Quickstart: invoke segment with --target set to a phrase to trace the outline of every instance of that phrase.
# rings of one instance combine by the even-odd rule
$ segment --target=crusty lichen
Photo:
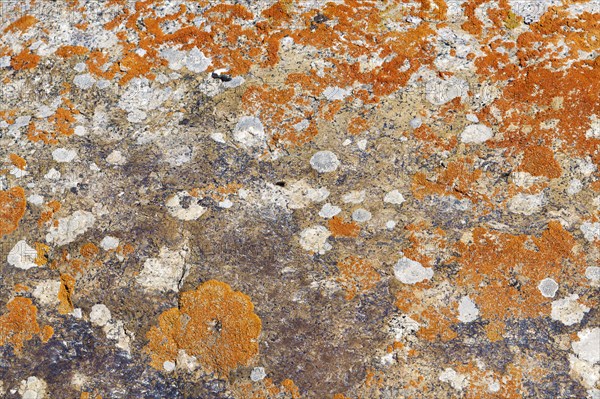
[[[168,309],[159,316],[159,325],[151,328],[146,336],[149,342],[145,349],[151,356],[151,366],[162,370],[165,361],[175,362],[179,350],[184,350],[189,355],[196,356],[204,368],[226,378],[230,371],[239,366],[244,365],[258,353],[258,339],[261,329],[261,320],[254,312],[254,307],[249,297],[243,293],[235,291],[227,284],[216,280],[209,280],[199,286],[196,290],[181,293],[179,308]]]

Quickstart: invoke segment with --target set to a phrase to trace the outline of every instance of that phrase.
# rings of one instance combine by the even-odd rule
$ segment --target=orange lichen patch
[[[6,304],[8,312],[0,316],[0,346],[11,344],[16,354],[19,355],[21,352],[25,341],[31,340],[33,336],[40,333],[40,327],[37,322],[37,309],[29,298],[20,297],[16,297]]]
[[[473,169],[472,161],[468,159],[458,161],[450,162],[447,167],[437,172],[437,178],[435,182],[428,179],[426,174],[422,172],[417,172],[413,177],[411,187],[414,197],[420,200],[429,195],[452,195],[459,199],[468,198],[475,202],[479,200],[487,200],[486,196],[478,193],[476,190],[476,183],[483,173],[480,169]]]
[[[348,124],[348,132],[354,135],[358,135],[363,132],[367,130],[369,127],[367,120],[361,117],[355,117],[350,120]]]
[[[558,162],[555,160],[553,152],[551,149],[544,146],[535,146],[529,146],[525,148],[522,162],[520,166],[521,171],[527,172],[534,176],[545,176],[549,178],[557,178],[561,176],[562,170]]]
[[[56,111],[54,115],[50,116],[48,120],[52,123],[54,123],[57,131],[59,133],[66,136],[71,136],[74,132],[74,128],[71,127],[71,124],[75,123],[76,119],[74,118],[73,114],[78,112],[73,112],[73,109],[68,109],[63,107],[59,107]]]
[[[282,381],[282,387],[291,395],[292,399],[299,399],[300,397],[300,393],[299,389],[291,379],[286,379]]]
[[[60,281],[61,279],[61,285],[59,289],[58,298],[60,303],[59,304],[58,310],[60,314],[67,314],[72,312],[74,308],[72,301],[72,296],[74,291],[75,283],[75,279],[71,276],[67,274],[61,274]]]
[[[87,54],[90,50],[86,47],[80,46],[62,46],[57,49],[56,54],[58,56],[62,58],[70,58],[76,56]]]
[[[354,238],[359,236],[360,230],[360,226],[355,222],[345,222],[341,217],[335,216],[328,221],[328,227],[333,237],[347,237]]]
[[[505,320],[509,318],[537,317],[549,313],[550,301],[538,293],[537,284],[544,278],[551,277],[561,281],[576,280],[580,274],[584,273],[585,263],[583,257],[575,251],[575,239],[556,221],[551,221],[540,237],[493,232],[481,227],[474,229],[472,243],[468,244],[460,242],[456,245],[460,255],[454,258],[461,266],[457,277],[462,286],[474,288],[473,299],[480,309],[482,317],[492,320]]]
[[[45,204],[45,210],[42,211],[38,220],[38,226],[41,227],[46,223],[51,221],[55,213],[56,213],[60,210],[61,206],[60,201],[52,200]]]
[[[20,187],[15,187],[5,191],[0,191],[0,237],[11,233],[17,229],[19,222],[25,214],[26,206],[25,191]]]
[[[10,32],[17,32],[15,31],[25,32],[31,27],[37,23],[38,19],[30,15],[26,15],[21,17],[9,25],[4,31],[5,33]]]
[[[349,399],[351,398],[347,397],[344,395],[340,393],[338,393],[333,396],[333,399]]]
[[[381,278],[379,274],[370,261],[353,256],[351,256],[337,263],[337,266],[339,273],[337,280],[346,292],[346,299],[349,300],[353,299],[357,293],[363,293],[375,287],[377,283]]]
[[[38,64],[41,58],[39,55],[33,53],[26,49],[24,49],[18,54],[13,56],[11,60],[11,64],[12,68],[16,70],[31,69],[35,68]]]
[[[225,283],[209,279],[195,290],[181,293],[179,307],[167,310],[159,316],[159,325],[150,329],[146,336],[149,342],[144,350],[151,355],[151,365],[161,371],[164,361],[175,361],[179,350],[184,349],[187,354],[196,356],[204,368],[226,378],[230,371],[241,365],[246,365],[258,352],[258,339],[261,329],[261,320],[254,312],[254,307],[249,297],[243,293],[234,291]]]
[[[404,230],[411,231],[408,238],[411,245],[403,251],[404,255],[410,259],[418,262],[427,267],[433,267],[433,261],[447,246],[445,231],[440,228],[430,231],[430,225],[424,221],[406,225]]]
[[[36,253],[37,253],[35,261],[36,265],[41,266],[45,265],[48,261],[47,255],[51,248],[47,245],[42,243],[36,242],[35,245]]]
[[[89,259],[95,257],[99,252],[99,248],[95,245],[92,243],[86,243],[80,247],[80,252],[81,256],[82,256]]]
[[[14,291],[18,293],[21,292],[25,292],[30,290],[30,287],[29,287],[25,285],[21,284],[17,283],[19,284],[15,284],[14,289]]]
[[[21,157],[16,154],[10,152],[9,157],[9,158],[12,164],[16,167],[22,170],[24,170],[27,164],[27,162]]]
[[[54,334],[54,330],[51,326],[47,325],[43,327],[42,328],[40,335],[40,338],[43,344],[49,341],[53,335]]]

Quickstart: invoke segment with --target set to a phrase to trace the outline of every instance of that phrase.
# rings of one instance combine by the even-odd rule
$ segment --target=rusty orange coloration
[[[337,266],[339,273],[337,280],[345,291],[347,300],[353,299],[357,293],[361,293],[369,290],[375,287],[377,283],[381,278],[370,261],[353,256],[351,256],[337,263]]]
[[[25,214],[26,206],[25,191],[20,187],[15,187],[6,191],[0,191],[0,237],[11,233],[17,229],[19,222]]]
[[[185,350],[188,355],[196,356],[202,365],[209,371],[227,377],[230,371],[241,365],[247,364],[258,352],[258,339],[261,329],[261,320],[254,312],[254,307],[249,297],[243,293],[234,291],[225,283],[213,279],[201,284],[196,290],[181,293],[179,307],[167,310],[159,316],[159,325],[151,328],[146,337],[150,341],[144,350],[151,355],[151,366],[161,370],[165,361],[175,361],[179,350]]]
[[[335,216],[328,221],[328,227],[333,237],[349,237],[353,238],[358,237],[360,230],[360,226],[355,222],[345,222],[341,217]]]
[[[20,297],[16,297],[9,301],[6,306],[9,311],[0,317],[0,346],[11,344],[16,354],[21,354],[25,342],[31,340],[35,335],[40,334],[41,330],[37,320],[37,309],[29,298]],[[45,330],[42,335],[42,339],[48,338],[49,331]]]

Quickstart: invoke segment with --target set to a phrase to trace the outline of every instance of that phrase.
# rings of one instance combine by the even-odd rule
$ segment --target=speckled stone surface
[[[255,1],[173,0],[0,0],[0,397],[29,399],[168,398],[262,399],[531,398],[600,398],[600,172],[600,3],[596,0],[259,0]]]

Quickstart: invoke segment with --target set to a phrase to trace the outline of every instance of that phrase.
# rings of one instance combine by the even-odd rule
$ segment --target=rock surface
[[[25,0],[0,2],[0,395],[1,399],[198,398],[208,399],[600,398],[600,91],[600,10],[597,0],[424,0],[247,1],[219,0]]]

